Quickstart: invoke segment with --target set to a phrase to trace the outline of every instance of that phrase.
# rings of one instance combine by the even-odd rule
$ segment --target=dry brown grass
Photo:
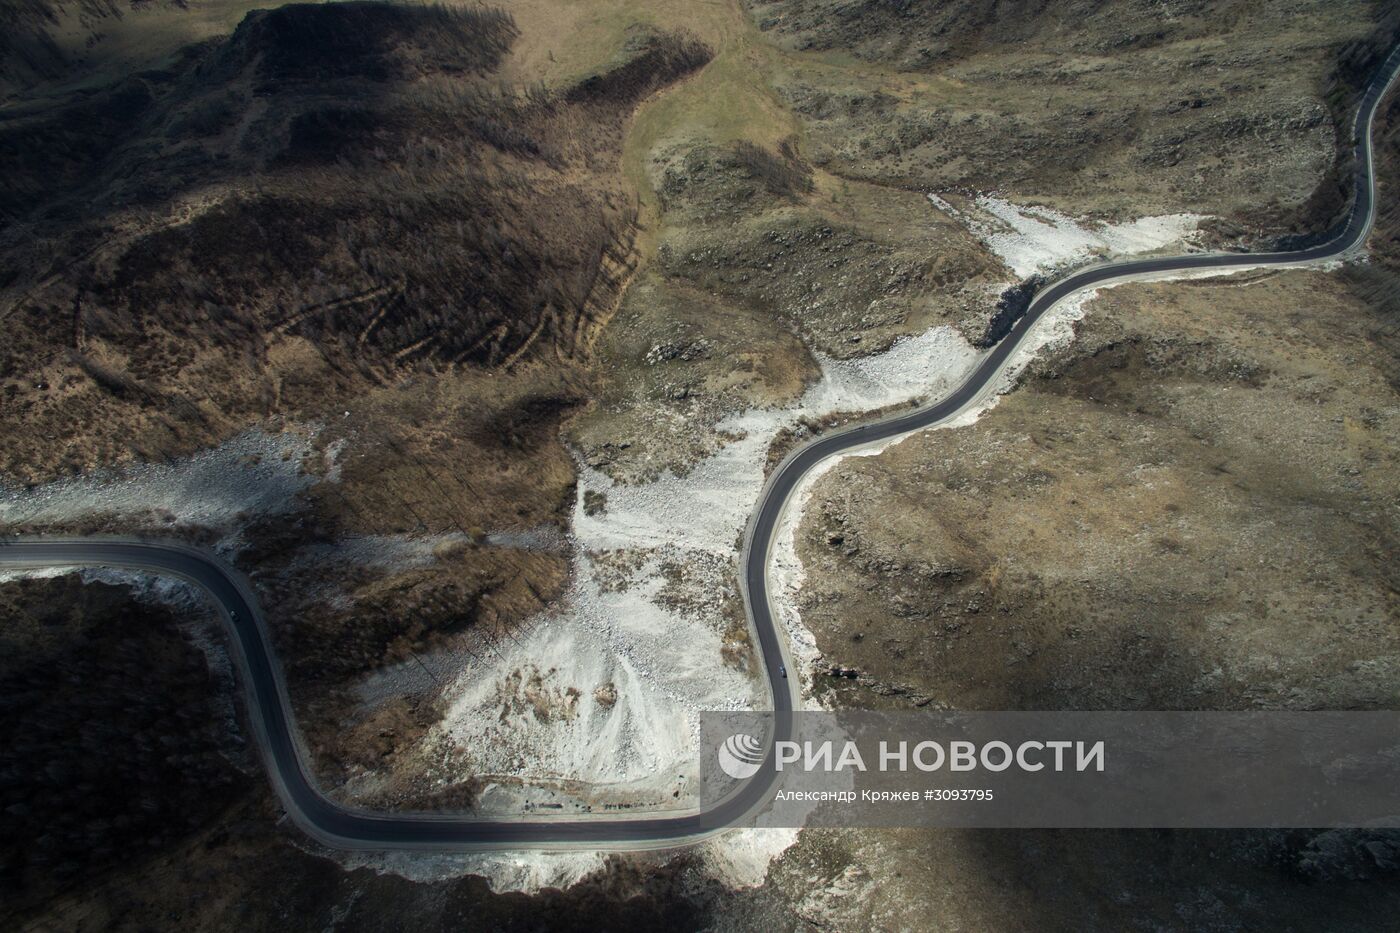
[[[664,34],[638,35],[621,60],[557,92],[505,86],[494,75],[517,32],[509,17],[490,10],[365,4],[289,7],[249,17],[227,41],[192,52],[180,73],[138,77],[84,102],[48,110],[7,126],[5,208],[17,220],[0,239],[10,269],[4,312],[12,338],[0,356],[7,426],[26,440],[6,447],[2,467],[24,479],[195,449],[236,427],[278,412],[313,418],[374,385],[453,367],[503,368],[542,358],[566,365],[586,357],[633,272],[636,205],[618,170],[623,134],[637,101],[704,62],[708,51],[695,41]],[[167,213],[204,191],[198,210]]]

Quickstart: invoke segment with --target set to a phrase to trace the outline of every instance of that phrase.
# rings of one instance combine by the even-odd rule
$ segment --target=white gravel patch
[[[886,353],[854,360],[819,359],[822,376],[795,405],[779,408],[753,409],[728,418],[716,430],[739,438],[697,465],[685,477],[665,476],[653,483],[622,485],[583,465],[580,470],[580,487],[607,495],[607,513],[592,518],[576,507],[574,519],[575,535],[586,548],[602,549],[668,545],[737,556],[738,539],[763,487],[766,454],[776,435],[805,418],[817,419],[841,412],[862,412],[943,393],[963,378],[975,362],[979,353],[953,328],[941,325],[922,334],[898,340]]]
[[[797,841],[800,830],[793,828],[746,828],[731,831],[703,843],[698,851],[710,875],[732,889],[760,887],[765,881],[770,864]]]
[[[172,463],[140,464],[121,470],[106,470],[29,489],[0,486],[0,522],[61,525],[106,515],[214,529],[227,536],[219,550],[237,548],[236,533],[249,515],[281,514],[292,509],[297,494],[315,480],[301,469],[304,460],[313,453],[314,427],[273,433],[256,428],[234,437],[218,447]]]
[[[1204,215],[1184,213],[1146,217],[1120,224],[1071,217],[1047,207],[1021,206],[992,195],[977,195],[970,210],[959,210],[942,197],[931,193],[928,198],[938,209],[962,222],[1021,279],[1082,263],[1095,258],[1108,258],[1171,248],[1176,254],[1200,246],[1195,236]]]
[[[51,579],[76,574],[84,584],[100,583],[131,588],[133,598],[144,602],[166,606],[186,612],[194,612],[209,608],[203,592],[192,584],[178,578],[160,576],[134,571],[99,568],[46,567],[42,568],[19,568],[0,570],[0,585],[24,579]]]
[[[382,874],[394,874],[416,882],[425,883],[456,879],[470,874],[484,878],[494,892],[537,892],[547,888],[566,889],[604,867],[604,854],[590,851],[457,854],[429,854],[408,852],[364,853],[351,851],[339,854],[338,861],[348,869],[368,868]]]
[[[767,705],[767,689],[757,676],[725,664],[721,655],[729,619],[721,609],[727,595],[738,606],[736,571],[743,530],[762,489],[767,452],[778,433],[804,419],[887,406],[942,393],[964,377],[979,355],[952,327],[941,327],[897,342],[884,354],[858,360],[820,360],[823,377],[793,406],[745,411],[718,426],[733,441],[682,476],[668,474],[650,484],[622,485],[581,463],[574,517],[574,579],[565,598],[514,641],[498,642],[488,665],[471,665],[448,690],[449,714],[424,740],[426,749],[448,740],[476,775],[524,780],[538,788],[482,797],[518,809],[531,801],[558,800],[558,787],[578,781],[578,800],[621,802],[634,809],[675,809],[695,806],[697,712],[705,710],[753,709]],[[796,833],[735,834],[734,850],[721,840],[708,846],[734,883],[757,883],[771,859],[792,843]],[[606,510],[589,516],[583,506],[588,491],[606,494]],[[693,584],[690,600],[667,599],[669,593]],[[493,883],[511,887],[516,879],[492,875]]]

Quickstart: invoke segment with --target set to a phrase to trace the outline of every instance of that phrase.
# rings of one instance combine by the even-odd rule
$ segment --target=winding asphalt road
[[[1372,167],[1371,125],[1380,101],[1400,73],[1400,47],[1390,55],[1363,97],[1351,130],[1356,144],[1355,201],[1345,223],[1321,244],[1285,253],[1201,253],[1088,266],[1055,282],[1037,295],[1008,336],[982,358],[960,387],[931,405],[823,435],[795,450],[772,473],[748,527],[743,554],[741,584],[772,694],[776,733],[769,737],[768,763],[750,780],[712,809],[661,817],[481,820],[431,813],[375,813],[332,802],[316,786],[292,717],[286,686],[257,601],[245,577],[212,554],[185,545],[132,539],[12,539],[0,544],[0,569],[47,569],[60,567],[115,567],[186,579],[207,593],[221,610],[241,674],[249,717],[276,791],[289,814],[309,834],[330,847],[372,849],[658,848],[693,841],[736,825],[767,802],[773,783],[771,739],[791,735],[792,712],[798,706],[797,680],[780,676],[780,666],[789,664],[774,610],[767,572],[776,532],[801,480],[822,460],[933,427],[980,403],[995,390],[1015,352],[1039,320],[1061,301],[1084,290],[1124,281],[1192,270],[1238,270],[1260,266],[1301,266],[1342,257],[1363,245],[1374,220],[1375,182]]]

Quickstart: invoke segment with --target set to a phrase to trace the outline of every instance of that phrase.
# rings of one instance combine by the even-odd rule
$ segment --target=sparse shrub
[[[748,171],[750,175],[762,181],[769,191],[777,195],[789,197],[813,191],[812,169],[798,157],[793,140],[783,140],[776,154],[747,140],[737,143],[734,148],[734,154],[740,165]]]

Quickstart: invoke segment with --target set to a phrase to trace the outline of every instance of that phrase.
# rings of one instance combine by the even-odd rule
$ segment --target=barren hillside
[[[3,209],[11,219],[0,239],[7,276],[2,312],[11,336],[0,359],[6,431],[24,442],[6,445],[3,466],[12,477],[32,479],[204,446],[270,414],[317,417],[372,386],[411,371],[450,366],[496,368],[535,358],[570,361],[585,353],[614,307],[632,269],[636,204],[621,183],[618,163],[623,127],[639,99],[704,62],[708,52],[693,40],[637,32],[618,63],[560,93],[503,85],[494,76],[517,33],[509,16],[497,11],[369,4],[288,7],[250,14],[229,39],[189,50],[179,69],[137,74],[59,107],[18,107],[0,125],[5,142]],[[58,435],[77,436],[78,444],[48,442]]]

